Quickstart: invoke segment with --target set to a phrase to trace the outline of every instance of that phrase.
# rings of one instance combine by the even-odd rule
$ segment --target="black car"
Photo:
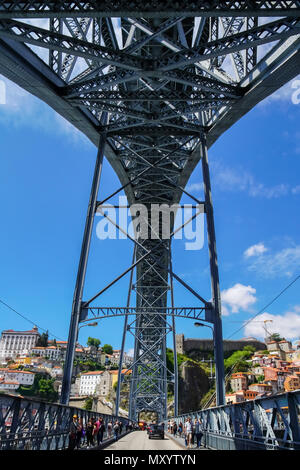
[[[156,424],[152,424],[149,426],[149,430],[148,434],[149,438],[150,439],[154,437],[158,437],[162,439],[164,439],[164,427],[165,426]]]

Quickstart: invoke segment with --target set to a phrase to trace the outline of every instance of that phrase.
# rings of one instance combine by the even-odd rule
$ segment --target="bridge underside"
[[[212,303],[193,292],[205,314],[204,320],[213,324],[215,335],[215,353],[219,405],[224,401],[221,312],[218,273],[207,150],[221,135],[254,106],[300,73],[300,2],[202,2],[155,2],[155,9],[148,3],[137,1],[129,3],[120,0],[112,10],[112,2],[50,2],[2,2],[0,9],[0,73],[45,102],[87,136],[99,148],[73,303],[62,396],[62,402],[67,404],[71,382],[73,357],[79,322],[86,320],[85,312],[94,307],[96,298],[83,302],[83,289],[94,215],[99,208],[97,198],[104,153],[117,174],[130,205],[141,204],[150,210],[153,204],[164,204],[168,206],[179,203],[187,182],[197,163],[201,160],[204,184],[204,210],[207,222],[212,290]],[[174,304],[171,294],[171,316],[167,316],[168,292],[173,292],[173,278],[189,288],[172,270],[171,241],[162,237],[163,227],[158,227],[158,237],[146,239],[136,232],[134,260],[131,272],[136,268],[134,290],[136,295],[135,320],[129,325],[125,314],[124,336],[128,330],[134,335],[135,349],[131,380],[131,416],[135,418],[142,409],[154,410],[161,419],[166,418],[168,384],[172,384],[176,392],[177,371],[169,371],[166,364],[166,338],[169,333],[175,337]],[[119,387],[123,378],[119,371]]]

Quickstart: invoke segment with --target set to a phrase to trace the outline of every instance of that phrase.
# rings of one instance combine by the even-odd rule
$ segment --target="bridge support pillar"
[[[216,369],[216,405],[225,405],[225,387],[223,344],[221,312],[221,304],[217,255],[215,230],[211,189],[210,176],[207,152],[206,138],[203,134],[201,137],[201,155],[205,202],[205,209],[207,225],[207,230],[208,244],[210,263],[211,287],[212,292],[214,336],[215,367]]]
[[[91,190],[82,245],[74,294],[72,307],[72,311],[69,332],[67,349],[64,368],[60,401],[63,404],[68,404],[70,395],[73,366],[76,344],[78,336],[78,326],[80,319],[82,303],[82,298],[89,252],[91,238],[94,219],[96,208],[97,198],[103,162],[104,152],[106,141],[106,134],[101,134],[100,137],[97,157],[94,171],[94,175]]]

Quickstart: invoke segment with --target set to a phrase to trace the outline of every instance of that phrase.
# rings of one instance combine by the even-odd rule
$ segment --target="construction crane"
[[[250,323],[264,323],[263,328],[265,332],[265,344],[268,340],[268,336],[269,338],[271,335],[271,333],[267,330],[266,323],[271,322],[273,322],[274,321],[270,319],[267,319],[263,320],[259,320],[241,321],[230,321],[233,323],[238,323],[242,322],[246,324]]]

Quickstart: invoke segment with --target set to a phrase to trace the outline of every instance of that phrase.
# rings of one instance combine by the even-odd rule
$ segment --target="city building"
[[[90,395],[94,395],[96,392],[96,387],[99,383],[101,379],[101,375],[103,374],[103,371],[90,371],[92,372],[88,372],[81,374],[80,378],[80,382],[79,395],[83,396]]]
[[[229,394],[226,394],[225,398],[226,404],[231,404],[240,403],[244,401],[244,393],[241,389],[241,391],[237,391],[233,393]]]
[[[258,396],[259,392],[252,390],[247,389],[247,390],[244,391],[244,398],[247,402],[247,400],[252,400],[256,398]]]
[[[0,390],[3,392],[10,392],[14,391],[18,389],[20,385],[19,382],[14,381],[10,381],[2,379],[0,379]]]
[[[121,350],[113,350],[113,353],[111,357],[110,358],[110,363],[114,365],[119,365],[120,362]],[[122,366],[124,367],[128,366],[128,367],[132,364],[133,360],[133,357],[129,355],[124,351],[123,356],[123,361]]]
[[[75,383],[73,383],[71,384],[70,395],[72,397],[78,397],[80,394],[80,377],[78,378],[76,378]],[[61,380],[57,380],[54,382],[54,386],[60,395],[61,394],[62,386],[62,382]]]
[[[50,375],[54,378],[62,377],[63,375],[63,368],[60,366],[53,366],[48,369]]]
[[[20,331],[8,330],[2,331],[0,342],[0,358],[14,358],[19,355],[23,355],[28,354],[31,349],[36,346],[37,342],[40,337],[37,326],[35,326],[32,330],[26,331]]]
[[[0,379],[4,379],[4,381],[9,381],[18,382],[19,385],[25,385],[29,386],[33,384],[35,375],[36,374],[30,371],[18,370],[14,370],[6,368],[1,368],[0,371]]]
[[[19,365],[30,366],[32,365],[32,361],[30,356],[25,355],[23,356],[17,357],[14,361],[16,365],[17,363],[18,367]]]
[[[261,395],[268,394],[272,393],[272,385],[270,385],[263,383],[256,383],[249,385],[249,390],[259,392],[257,393]]]
[[[118,370],[113,370],[109,371],[112,377],[112,386],[113,388],[115,384],[118,380]],[[128,369],[123,369],[122,372],[122,374],[128,376],[132,374],[132,370]]]
[[[284,382],[284,387],[285,391],[289,392],[290,391],[294,391],[300,389],[300,374],[298,373],[294,374],[296,375],[291,375],[287,376]]]
[[[230,382],[232,391],[235,392],[247,389],[248,383],[247,375],[242,373],[235,373],[233,374],[232,374]]]
[[[31,353],[36,355],[39,356],[53,360],[59,360],[61,357],[61,349],[58,347],[52,346],[42,347],[38,347],[36,346],[31,349]]]
[[[112,385],[113,383],[112,378],[113,374],[111,373],[115,371],[112,371],[108,370],[104,371],[100,378],[100,380],[96,386],[95,395],[104,397],[108,395],[112,389]]]

